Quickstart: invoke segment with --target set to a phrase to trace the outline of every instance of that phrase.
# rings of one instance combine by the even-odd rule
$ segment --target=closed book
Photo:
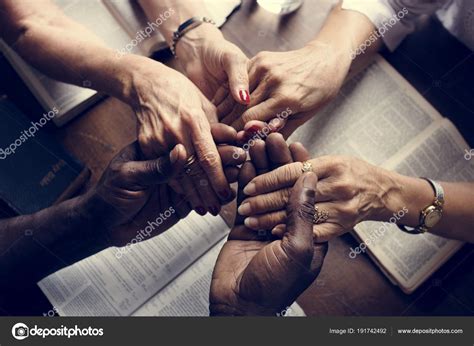
[[[53,136],[47,133],[44,127],[53,119],[58,110],[53,108],[50,112],[46,113],[37,121],[32,121],[10,102],[6,100],[0,100],[0,116],[1,120],[0,133],[0,199],[18,214],[31,214],[73,196],[89,177],[89,170],[66,152]]]

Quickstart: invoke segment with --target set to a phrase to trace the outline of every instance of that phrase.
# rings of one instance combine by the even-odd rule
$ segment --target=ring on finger
[[[326,222],[329,217],[329,212],[325,210],[319,210],[318,206],[316,205],[315,204],[314,209],[313,224],[320,224]]]
[[[301,171],[302,169],[302,173],[311,172],[313,171],[313,167],[311,162],[309,161],[306,161],[302,162],[302,164],[303,165]]]

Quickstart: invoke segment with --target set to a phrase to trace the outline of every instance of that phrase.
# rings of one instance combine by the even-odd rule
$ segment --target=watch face
[[[436,209],[428,211],[424,221],[424,222],[427,227],[430,228],[434,226],[438,223],[441,218],[441,211],[437,209]]]

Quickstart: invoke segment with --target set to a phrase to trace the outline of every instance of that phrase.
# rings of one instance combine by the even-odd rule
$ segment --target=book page
[[[165,316],[169,317],[184,316],[209,316],[209,296],[212,274],[216,261],[221,249],[227,240],[223,239],[218,243],[194,263],[135,312],[132,316]],[[304,312],[298,304],[294,303],[281,314],[285,316],[305,316]]]
[[[420,97],[416,90],[387,63],[383,57],[379,56],[367,68],[346,82],[335,100],[298,129],[290,138],[290,142],[298,141],[302,142],[314,157],[324,155],[349,155],[358,157],[376,165],[380,165],[389,158],[394,155],[432,123],[442,117],[425,100]]]
[[[203,217],[193,212],[175,226],[160,235],[132,246],[130,250],[122,252],[122,256],[116,256],[117,248],[110,248],[59,271],[40,281],[38,285],[61,316],[126,316],[130,315],[218,242],[227,235],[229,228],[221,217],[215,217],[208,215]]]
[[[402,287],[407,292],[412,292],[421,284],[462,246],[462,242],[447,239],[431,234],[413,235],[401,232],[395,224],[385,224],[388,228],[383,232],[383,236],[379,236],[374,232],[380,227],[381,223],[375,222],[363,222],[355,227],[357,233],[367,244],[369,249]],[[420,137],[410,152],[400,153],[387,162],[385,167],[410,176],[423,176],[442,181],[474,181],[474,160],[467,161],[464,157],[465,149],[469,147],[457,130],[448,119],[442,119],[427,130],[425,135]],[[367,241],[371,238],[376,241]]]

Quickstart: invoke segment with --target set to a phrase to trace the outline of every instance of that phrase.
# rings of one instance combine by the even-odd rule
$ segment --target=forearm
[[[364,15],[356,11],[342,9],[340,4],[333,8],[320,31],[317,35],[315,39],[308,43],[308,45],[319,45],[323,44],[330,48],[337,60],[341,73],[347,74],[350,70],[357,70],[381,48],[383,44],[381,39],[378,38],[367,47],[364,54],[360,55],[356,54],[358,48],[376,32],[374,24]]]
[[[49,274],[59,269],[106,248],[108,243],[100,221],[100,206],[94,206],[91,195],[84,195],[43,210],[31,215],[26,215],[0,221],[0,251],[3,255],[1,261],[3,281],[13,287],[18,284],[33,284]]]
[[[0,3],[0,18],[2,22],[1,35],[12,48],[28,62],[44,73],[56,79],[69,83],[81,86],[87,86],[94,89],[119,98],[125,102],[129,101],[131,90],[131,83],[133,71],[132,67],[141,63],[144,58],[131,55],[119,57],[115,51],[104,44],[96,35],[80,24],[67,17],[61,10],[50,1],[21,1],[7,0]]]
[[[443,208],[443,214],[441,220],[428,232],[448,238],[456,239],[469,242],[474,242],[474,231],[472,227],[474,224],[474,183],[464,183],[440,182],[445,192],[445,202]],[[417,226],[419,223],[420,211],[432,203],[434,199],[434,193],[433,189],[425,179],[404,176],[393,172],[390,173],[393,188],[388,196],[387,206],[386,220],[404,208],[408,210],[399,222],[408,226]]]
[[[187,20],[194,16],[201,17],[208,17],[209,13],[206,8],[204,1],[200,0],[139,0],[140,4],[150,21],[154,21],[163,16],[168,11],[171,15],[165,20],[163,20],[158,29],[165,38],[169,45],[172,45],[173,32],[177,30],[178,26]]]

